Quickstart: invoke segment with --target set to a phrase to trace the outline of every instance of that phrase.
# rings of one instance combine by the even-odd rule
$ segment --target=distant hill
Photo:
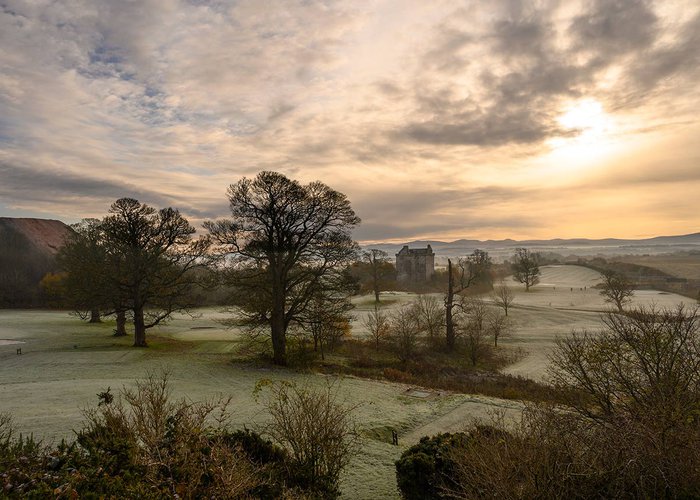
[[[0,307],[28,307],[37,305],[40,301],[38,283],[47,272],[56,270],[55,254],[73,230],[61,221],[29,218],[14,218],[0,217]]]
[[[677,251],[700,250],[700,232],[686,235],[672,236],[662,236],[645,239],[617,239],[613,238],[597,239],[576,238],[572,239],[524,240],[519,241],[510,239],[492,240],[461,239],[450,242],[435,240],[420,240],[396,244],[381,243],[372,245],[364,245],[368,248],[377,248],[385,251],[392,256],[400,250],[404,244],[412,248],[420,248],[430,244],[437,257],[455,257],[468,254],[477,248],[486,250],[497,258],[506,258],[511,255],[516,247],[526,247],[536,251],[557,253],[563,256],[591,256],[596,255],[607,256],[635,254],[633,255],[668,253]]]

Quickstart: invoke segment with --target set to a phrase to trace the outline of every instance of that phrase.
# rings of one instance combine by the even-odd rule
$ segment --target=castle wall
[[[434,254],[429,244],[426,249],[410,249],[405,245],[396,256],[397,281],[401,282],[411,282],[416,283],[428,281],[431,279],[434,273]]]

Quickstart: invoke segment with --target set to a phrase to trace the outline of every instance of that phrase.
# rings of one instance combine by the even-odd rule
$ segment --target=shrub
[[[406,450],[395,464],[397,481],[402,497],[407,500],[435,500],[448,498],[448,493],[454,486],[455,469],[456,465],[455,459],[461,450],[465,449],[470,441],[484,437],[502,436],[503,432],[489,426],[478,426],[470,433],[447,433],[439,434],[433,437],[422,437],[419,443]]]
[[[266,433],[289,452],[289,461],[292,472],[289,476],[293,486],[298,486],[306,492],[325,498],[336,498],[339,494],[339,484],[340,474],[355,451],[357,436],[351,416],[352,409],[337,401],[337,393],[331,383],[324,390],[314,390],[288,382],[272,383],[268,381],[261,381],[255,391],[269,385],[270,392],[265,404],[272,418],[272,422],[267,426]]]
[[[460,498],[492,497],[497,498],[700,498],[700,317],[697,311],[680,307],[675,310],[636,309],[624,315],[608,312],[604,317],[605,329],[597,334],[577,333],[559,341],[553,353],[551,377],[569,406],[540,405],[527,408],[518,427],[500,434],[478,434],[451,453],[454,483],[449,488],[451,494]]]
[[[260,478],[267,478],[257,486],[251,489],[250,494],[255,498],[263,500],[273,500],[283,497],[286,492],[286,485],[295,482],[289,477],[294,475],[289,463],[289,455],[284,449],[265,439],[259,434],[247,429],[227,434],[224,439],[230,447],[240,449],[258,468]]]
[[[172,401],[166,375],[159,378],[151,375],[145,381],[137,381],[135,390],[123,389],[121,397],[112,399],[109,391],[100,394],[101,405],[85,412],[86,421],[73,443],[62,443],[53,449],[22,437],[14,439],[6,421],[0,418],[0,437],[3,441],[0,466],[4,494],[14,497],[39,497],[76,498],[81,496],[116,498],[215,497],[238,497],[247,495],[263,481],[255,464],[239,448],[228,441],[225,425],[227,401],[202,402]]]

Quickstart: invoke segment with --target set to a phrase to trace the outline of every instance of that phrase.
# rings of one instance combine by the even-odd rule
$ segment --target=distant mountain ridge
[[[672,236],[663,236],[641,239],[627,239],[609,238],[599,239],[577,238],[564,239],[560,238],[544,240],[539,239],[521,240],[506,239],[494,240],[460,239],[448,242],[437,240],[416,240],[404,243],[380,243],[372,245],[363,245],[364,248],[378,248],[392,254],[397,252],[405,245],[414,248],[424,247],[430,244],[436,255],[448,257],[467,254],[477,248],[487,250],[498,250],[503,254],[518,247],[524,247],[536,250],[543,250],[555,252],[559,250],[563,253],[575,253],[579,251],[586,255],[593,255],[598,251],[603,254],[614,254],[637,253],[648,249],[651,253],[656,253],[680,250],[700,250],[700,233]]]

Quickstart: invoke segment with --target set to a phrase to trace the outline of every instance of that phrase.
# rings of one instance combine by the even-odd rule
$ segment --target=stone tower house
[[[397,280],[401,282],[409,282],[416,283],[429,281],[434,274],[434,252],[429,244],[427,248],[415,249],[409,249],[406,244],[396,255],[396,260]]]

